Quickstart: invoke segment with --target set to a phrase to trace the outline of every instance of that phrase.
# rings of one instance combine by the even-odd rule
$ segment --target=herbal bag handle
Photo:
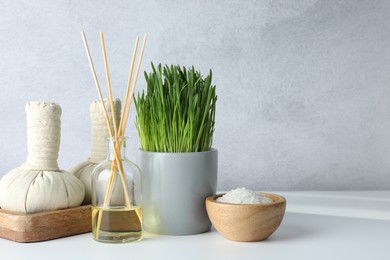
[[[107,126],[105,119],[103,110],[99,100],[95,100],[97,101],[92,102],[90,106],[91,132],[91,152],[90,156],[88,160],[93,163],[99,163],[106,159],[107,155],[106,139],[109,137]],[[114,102],[115,115],[117,124],[119,123],[120,119],[121,107],[121,103],[119,99],[115,99]],[[111,109],[110,105],[109,100],[105,99],[104,104],[108,113],[110,121],[111,127],[113,124],[113,119],[111,115]]]
[[[25,168],[34,170],[59,171],[57,160],[58,159],[61,131],[61,124],[60,120],[61,112],[61,107],[54,103],[37,101],[27,102],[26,108],[27,120],[27,139],[28,157],[26,163],[22,166]]]

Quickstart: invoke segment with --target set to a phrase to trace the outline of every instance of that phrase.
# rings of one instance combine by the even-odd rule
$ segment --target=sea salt
[[[229,203],[240,204],[260,204],[271,203],[274,201],[273,200],[267,197],[263,196],[256,192],[245,188],[239,188],[232,190],[216,200],[219,202]]]

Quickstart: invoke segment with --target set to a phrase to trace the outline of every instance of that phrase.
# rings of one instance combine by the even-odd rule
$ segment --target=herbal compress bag
[[[109,134],[100,100],[95,100],[97,101],[92,102],[90,106],[91,134],[91,152],[90,156],[87,161],[82,162],[72,166],[67,170],[73,174],[80,179],[83,183],[85,187],[85,196],[82,204],[91,204],[91,179],[92,173],[97,164],[103,161],[107,158],[107,147],[106,140],[109,136]],[[121,104],[119,99],[114,99],[114,107],[116,120],[117,124],[120,120]],[[112,128],[113,126],[113,120],[109,101],[105,98],[104,104],[108,113],[108,115],[110,122]]]
[[[79,206],[83,200],[84,196],[84,185],[78,178],[66,171],[60,170],[57,163],[60,141],[60,125],[61,107],[55,103],[47,102],[30,102],[26,104],[27,122],[27,136],[28,156],[27,160],[23,165],[8,172],[0,181],[0,207],[4,209],[19,212],[30,213],[54,210]]]

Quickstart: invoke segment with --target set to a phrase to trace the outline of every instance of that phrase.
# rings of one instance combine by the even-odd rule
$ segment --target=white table
[[[207,233],[190,236],[157,236],[145,233],[143,241],[126,244],[106,244],[93,241],[90,233],[38,243],[17,243],[0,238],[0,259],[41,259],[70,259],[75,260],[82,259],[89,260],[102,259],[113,260],[121,259],[125,260],[144,259],[298,259],[363,259],[367,260],[390,259],[390,191],[329,192],[275,192],[286,197],[287,201],[287,211],[284,219],[278,230],[266,241],[249,243],[228,241],[214,230]]]

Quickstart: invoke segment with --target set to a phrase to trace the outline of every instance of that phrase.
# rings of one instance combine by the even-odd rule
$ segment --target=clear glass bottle
[[[92,174],[92,235],[94,239],[101,242],[114,243],[122,243],[140,240],[142,236],[141,179],[141,173],[139,167],[128,160],[125,155],[126,141],[127,137],[122,140],[107,139],[108,154],[107,159],[96,166]],[[118,148],[118,154],[121,158],[118,164],[115,159],[115,146],[120,145],[120,152]]]

